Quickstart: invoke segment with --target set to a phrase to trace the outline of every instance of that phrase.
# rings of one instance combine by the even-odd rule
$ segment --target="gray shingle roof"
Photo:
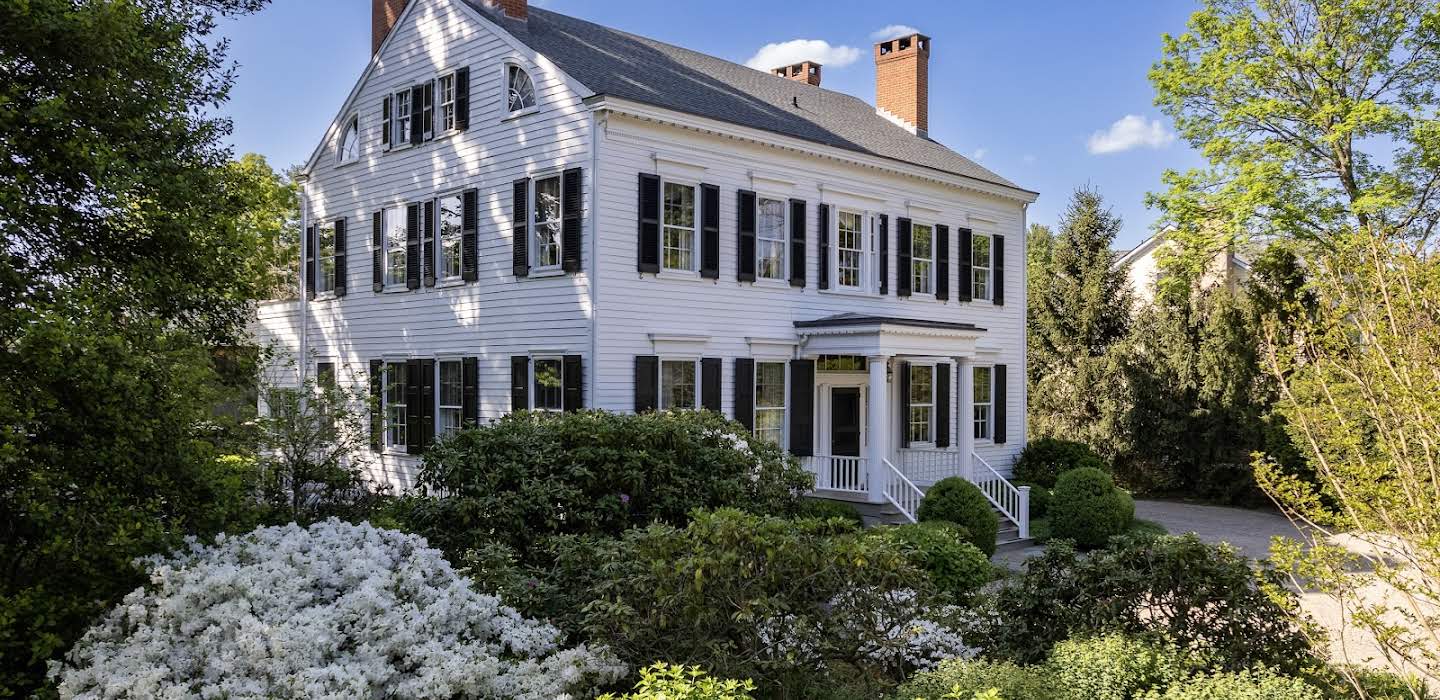
[[[498,18],[499,23],[523,43],[556,63],[563,71],[597,93],[904,162],[1020,190],[1019,186],[932,140],[914,135],[878,115],[873,106],[853,96],[790,80],[715,57],[531,6],[527,22]],[[493,18],[481,0],[465,1]]]

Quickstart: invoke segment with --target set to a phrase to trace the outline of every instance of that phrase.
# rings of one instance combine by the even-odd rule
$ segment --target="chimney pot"
[[[798,63],[773,69],[771,74],[784,78],[817,86],[821,84],[821,71],[822,65],[813,61],[803,61]]]
[[[923,136],[928,130],[928,65],[931,39],[919,33],[875,43],[874,51],[876,70],[876,111]]]

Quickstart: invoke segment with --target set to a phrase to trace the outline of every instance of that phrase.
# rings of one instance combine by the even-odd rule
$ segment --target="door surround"
[[[859,399],[860,457],[864,458],[869,439],[868,374],[864,372],[816,372],[816,404],[815,409],[816,455],[830,455],[832,441],[831,428],[832,422],[831,390],[835,388],[858,388],[860,393]]]

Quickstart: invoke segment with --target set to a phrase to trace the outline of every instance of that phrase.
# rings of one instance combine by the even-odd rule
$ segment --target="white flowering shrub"
[[[84,635],[61,664],[51,669],[63,698],[153,697],[158,698],[557,698],[618,679],[626,670],[607,653],[580,647],[560,648],[560,631],[545,623],[526,619],[491,596],[480,594],[419,536],[331,519],[303,528],[296,525],[262,528],[240,537],[220,537],[209,547],[192,540],[185,551],[140,560],[150,573],[151,585],[135,591]]]

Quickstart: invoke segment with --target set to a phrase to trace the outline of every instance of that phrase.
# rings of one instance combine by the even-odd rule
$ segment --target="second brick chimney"
[[[876,68],[876,107],[880,114],[921,135],[928,131],[928,62],[930,54],[930,38],[917,33],[876,43],[874,49]]]
[[[487,0],[488,4],[497,9],[506,16],[513,19],[524,20],[528,19],[528,0]]]
[[[821,85],[821,64],[811,61],[803,61],[798,63],[773,69],[771,74],[816,86]]]

